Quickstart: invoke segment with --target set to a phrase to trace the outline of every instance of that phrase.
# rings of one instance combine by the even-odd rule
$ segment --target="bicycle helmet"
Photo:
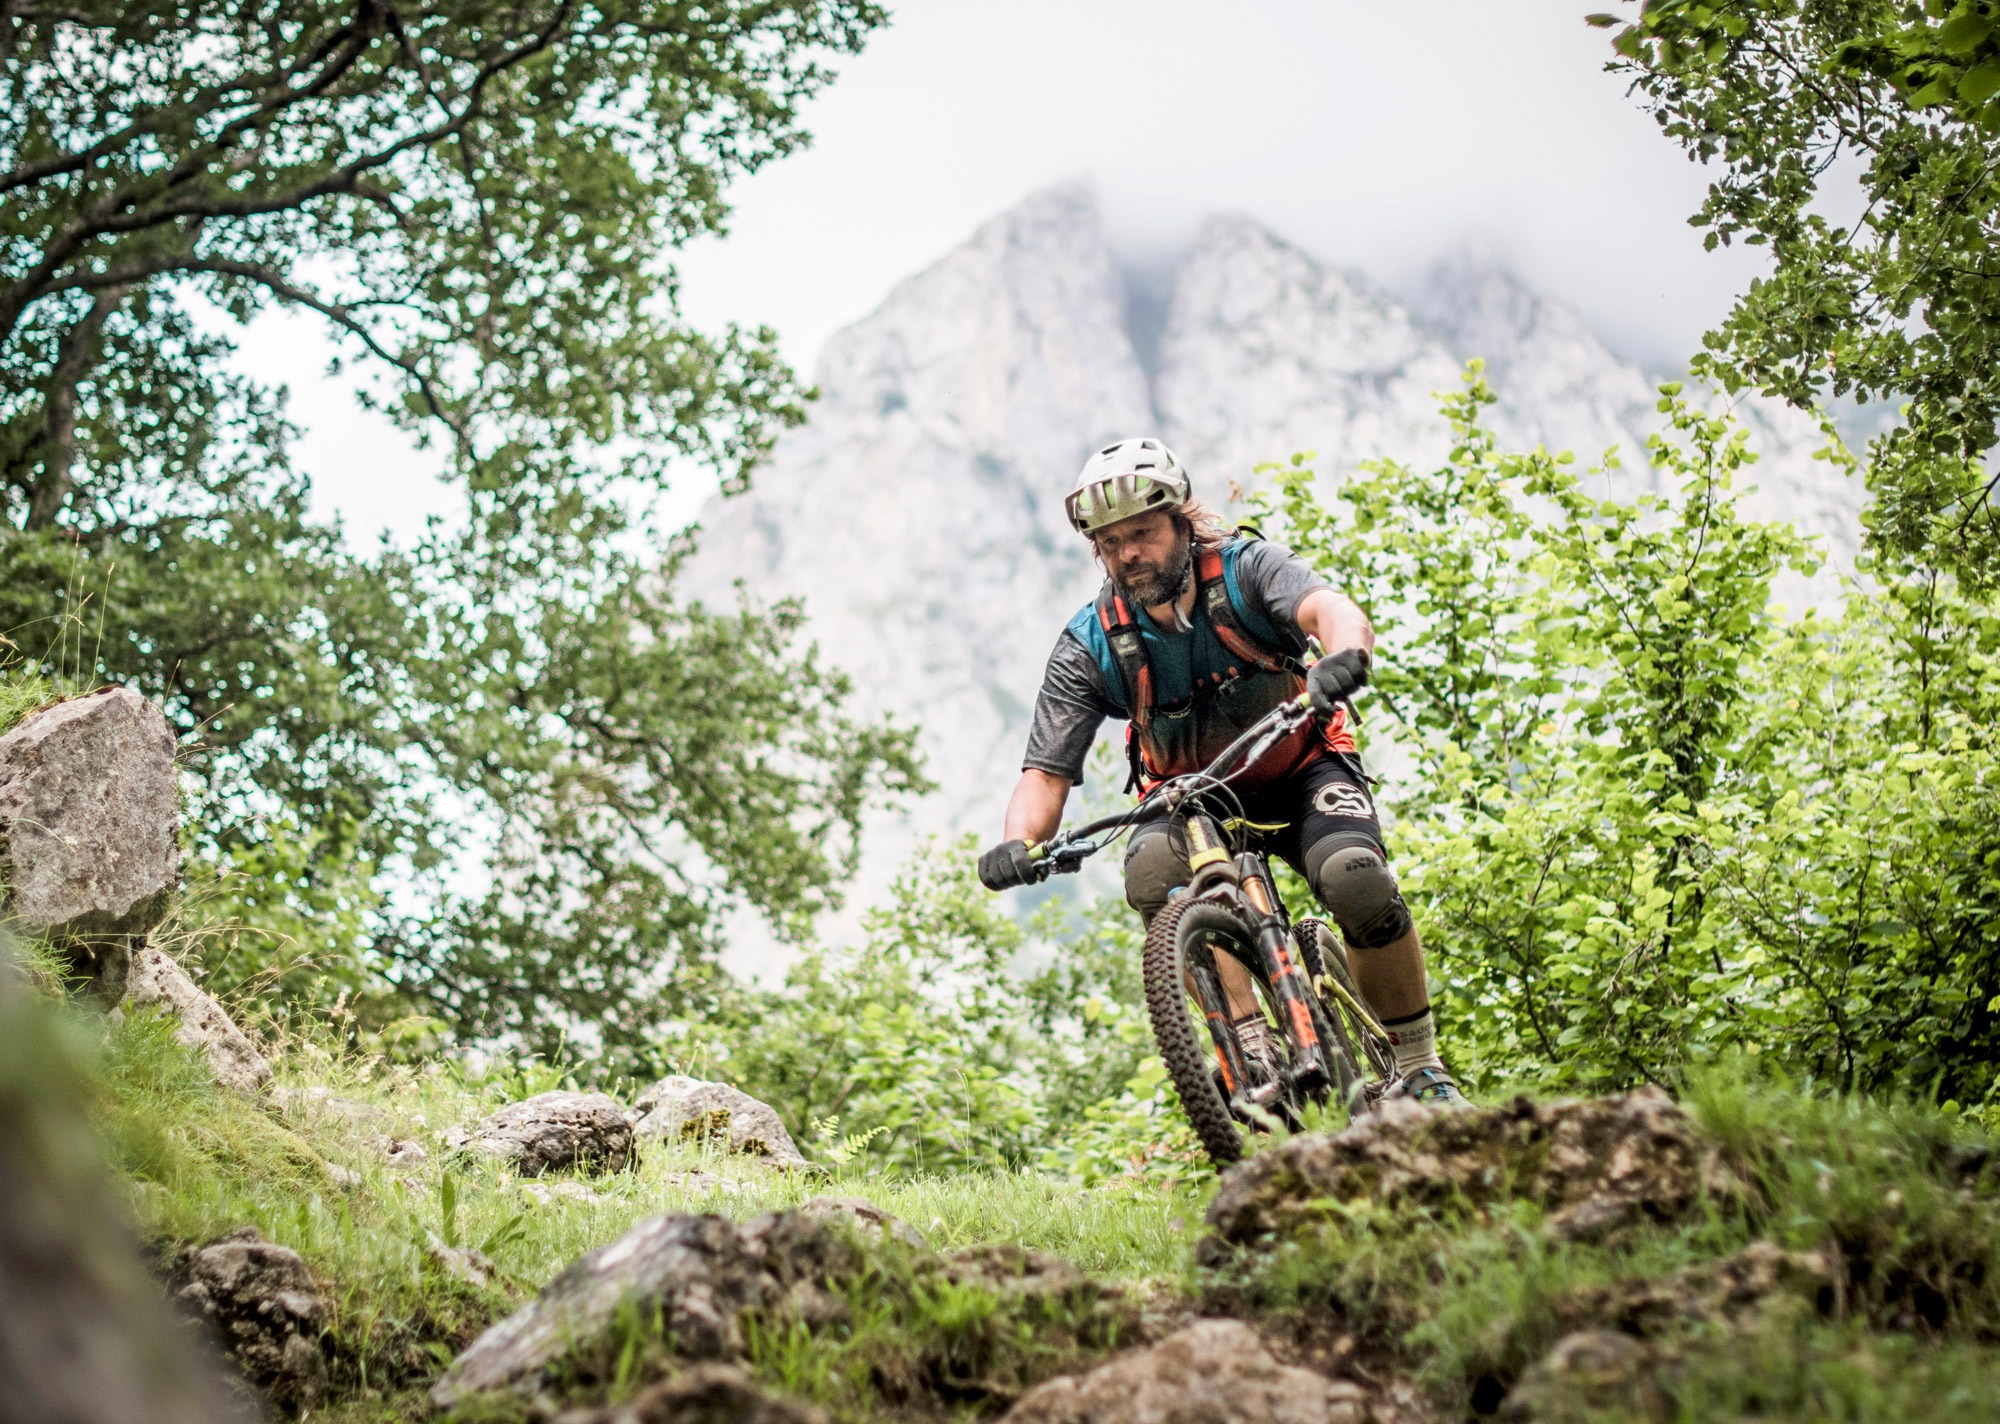
[[[1135,437],[1117,442],[1094,453],[1080,472],[1064,506],[1072,525],[1087,536],[1112,524],[1149,511],[1177,509],[1191,498],[1191,481],[1185,469],[1162,441],[1149,437]]]

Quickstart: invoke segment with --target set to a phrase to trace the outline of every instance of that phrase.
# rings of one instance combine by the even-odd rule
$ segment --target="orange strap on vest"
[[[1096,615],[1124,682],[1129,719],[1128,752],[1133,785],[1142,789],[1159,774],[1145,755],[1145,743],[1155,707],[1155,686],[1138,623],[1113,581],[1107,578],[1096,602]],[[1304,671],[1296,658],[1261,645],[1246,632],[1229,597],[1222,553],[1215,548],[1198,551],[1195,562],[1196,601],[1225,650],[1261,671]]]

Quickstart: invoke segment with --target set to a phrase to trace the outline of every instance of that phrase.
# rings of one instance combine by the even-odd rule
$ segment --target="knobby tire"
[[[1195,933],[1207,933],[1240,948],[1245,963],[1253,963],[1248,929],[1236,915],[1219,904],[1183,898],[1171,901],[1154,918],[1147,935],[1143,959],[1143,982],[1147,1009],[1157,1047],[1191,1126],[1218,1170],[1238,1161],[1242,1154],[1242,1132],[1211,1076],[1217,1060],[1207,1034],[1197,1032],[1184,985],[1184,941]]]

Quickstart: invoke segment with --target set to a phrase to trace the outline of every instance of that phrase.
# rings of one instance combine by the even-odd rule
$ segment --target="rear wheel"
[[[1344,945],[1322,920],[1307,918],[1294,925],[1294,933],[1309,980],[1350,1066],[1358,1070],[1364,1063],[1367,1073],[1357,1072],[1358,1085],[1365,1089],[1371,1085],[1365,1080],[1371,1073],[1377,1090],[1395,1076],[1393,1049],[1344,1003],[1340,995],[1322,988],[1322,979],[1330,977],[1358,1003],[1365,1003],[1351,974]],[[1342,1082],[1338,1086],[1351,1112],[1366,1105],[1353,1094],[1353,1084]]]

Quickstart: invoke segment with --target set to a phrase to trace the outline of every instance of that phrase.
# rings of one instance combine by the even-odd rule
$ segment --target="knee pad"
[[[1313,845],[1305,855],[1308,878],[1317,896],[1338,923],[1348,943],[1359,949],[1381,948],[1402,938],[1412,927],[1412,920],[1395,877],[1378,849],[1365,841],[1334,836]]]
[[[1185,855],[1175,847],[1169,834],[1162,829],[1136,835],[1130,842],[1124,864],[1125,891],[1128,904],[1148,921],[1166,904],[1172,890],[1187,883],[1188,867]]]

